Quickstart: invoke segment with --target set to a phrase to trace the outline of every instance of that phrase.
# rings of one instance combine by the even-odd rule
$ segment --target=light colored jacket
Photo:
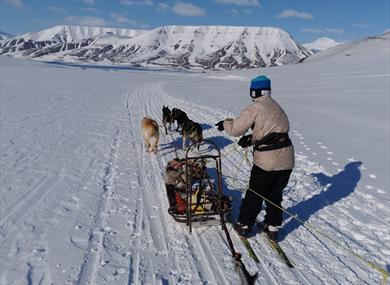
[[[254,124],[252,143],[261,139],[268,134],[273,132],[280,133],[287,133],[289,130],[289,122],[286,114],[277,102],[272,99],[271,96],[261,96],[261,97],[254,99],[252,104],[249,105],[241,112],[239,117],[234,119],[229,118],[224,121],[224,129],[227,134],[237,137],[243,134]],[[254,156],[253,163],[257,166],[267,171],[294,169],[295,162],[293,145],[279,149],[267,151],[254,151]]]

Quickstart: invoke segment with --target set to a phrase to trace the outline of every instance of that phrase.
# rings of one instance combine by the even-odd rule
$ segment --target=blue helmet
[[[250,91],[250,97],[255,98],[261,97],[261,96],[270,94],[271,87],[271,83],[270,79],[263,75],[259,76],[258,76],[251,80]]]

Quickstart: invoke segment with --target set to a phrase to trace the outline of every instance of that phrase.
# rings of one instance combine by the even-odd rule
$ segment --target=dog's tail
[[[156,131],[160,130],[159,129],[158,123],[156,121],[152,121],[152,125],[153,125]]]

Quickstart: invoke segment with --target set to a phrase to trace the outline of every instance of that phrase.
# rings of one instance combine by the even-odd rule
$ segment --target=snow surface
[[[0,138],[1,147],[0,284],[239,284],[224,234],[219,227],[195,229],[191,236],[184,225],[175,223],[167,213],[168,204],[162,179],[166,162],[176,156],[174,151],[182,142],[177,132],[169,136],[161,135],[159,153],[152,155],[145,152],[140,132],[140,121],[145,114],[160,120],[162,104],[183,109],[194,120],[202,123],[205,137],[214,140],[223,150],[224,192],[234,198],[234,215],[238,214],[241,192],[233,190],[245,188],[250,166],[242,164],[237,181],[233,179],[243,158],[243,152],[235,148],[234,139],[215,130],[214,124],[221,119],[238,115],[243,106],[249,103],[248,88],[249,80],[261,72],[272,79],[274,98],[284,107],[291,121],[291,136],[296,149],[297,164],[285,192],[283,206],[304,221],[335,239],[349,250],[338,248],[329,240],[315,235],[286,215],[281,233],[281,245],[295,265],[294,269],[287,268],[270,249],[260,234],[250,239],[261,263],[254,263],[229,225],[235,247],[243,256],[243,261],[250,273],[259,272],[257,284],[381,284],[382,275],[351,254],[350,250],[388,270],[390,266],[389,127],[389,104],[390,76],[388,43],[383,39],[367,39],[340,50],[297,65],[246,71],[198,73],[148,72],[70,67],[1,57]],[[380,48],[378,52],[369,52],[373,45]]]
[[[304,44],[302,45],[308,49],[316,52],[328,49],[329,48],[342,44],[341,42],[337,42],[334,40],[326,37],[322,37],[322,38],[317,39],[312,42]]]

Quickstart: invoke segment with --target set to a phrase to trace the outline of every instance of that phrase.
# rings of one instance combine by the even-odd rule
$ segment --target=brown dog
[[[183,140],[183,146],[182,144],[183,149],[185,149],[187,137],[189,138],[192,143],[200,143],[203,139],[202,130],[203,132],[201,125],[187,118],[183,123],[181,132]]]
[[[159,127],[156,121],[149,117],[144,117],[142,121],[141,128],[145,144],[145,148],[147,152],[153,152],[157,151],[157,148],[159,140]]]

